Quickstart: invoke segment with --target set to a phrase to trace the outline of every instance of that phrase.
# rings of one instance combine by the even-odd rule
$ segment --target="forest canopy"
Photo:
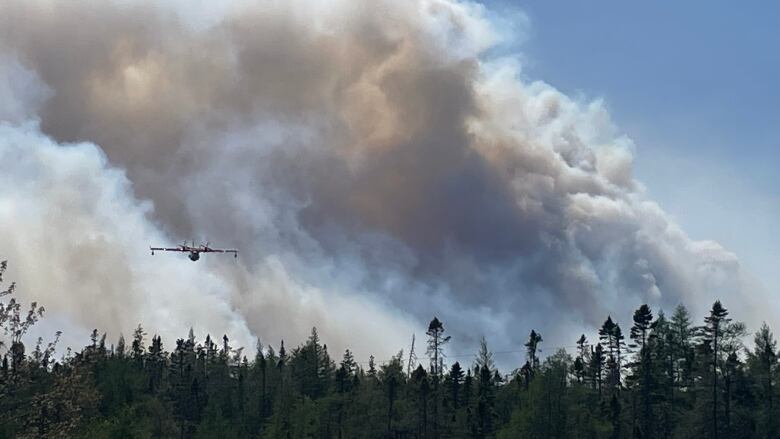
[[[766,323],[754,334],[750,349],[743,344],[748,333],[744,324],[732,319],[726,307],[717,300],[702,322],[693,322],[686,308],[680,304],[669,317],[643,303],[631,316],[607,317],[594,340],[572,334],[577,347],[572,353],[562,349],[542,359],[543,335],[533,330],[516,341],[526,351],[526,361],[511,371],[499,371],[484,337],[472,363],[448,362],[445,346],[450,339],[444,322],[433,316],[426,331],[425,356],[402,351],[389,360],[358,363],[349,349],[342,353],[330,353],[314,327],[308,340],[296,347],[258,343],[253,353],[231,346],[230,336],[197,338],[193,330],[170,347],[139,325],[129,339],[107,340],[106,334],[95,329],[83,349],[57,354],[58,332],[50,342],[41,338],[28,347],[23,340],[29,329],[44,315],[44,308],[36,303],[25,307],[14,298],[15,283],[0,284],[0,325],[3,331],[0,376],[0,437],[169,438],[516,438],[688,438],[731,438],[774,437],[780,428],[775,400],[778,370],[777,343]],[[0,283],[7,265],[0,263]]]

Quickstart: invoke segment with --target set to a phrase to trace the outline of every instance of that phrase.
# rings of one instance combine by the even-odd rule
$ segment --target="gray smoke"
[[[93,3],[2,0],[0,19],[0,159],[5,165],[0,178],[0,245],[24,294],[44,303],[59,324],[128,333],[139,321],[168,337],[182,336],[191,325],[201,334],[228,332],[246,345],[256,336],[268,342],[301,341],[315,324],[334,350],[353,346],[360,355],[396,353],[436,313],[461,346],[471,349],[483,333],[497,346],[517,347],[532,326],[551,339],[573,344],[572,331],[600,323],[609,312],[622,317],[642,302],[669,309],[680,302],[706,305],[716,298],[744,298],[738,259],[715,242],[691,240],[644,192],[632,175],[633,144],[615,129],[601,103],[574,101],[545,83],[521,81],[517,64],[508,59],[488,59],[486,52],[501,39],[480,5],[451,0],[350,2],[293,1],[254,5],[232,3],[195,15],[178,3],[110,2]],[[239,262],[207,256],[197,264],[169,255],[149,256],[147,245],[176,243],[185,239],[208,240],[214,245],[240,248]]]

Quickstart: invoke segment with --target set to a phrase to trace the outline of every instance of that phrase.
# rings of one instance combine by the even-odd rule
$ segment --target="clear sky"
[[[680,222],[694,239],[715,239],[737,254],[747,270],[771,291],[780,291],[780,253],[776,250],[780,244],[776,231],[780,228],[780,134],[779,87],[775,84],[780,75],[780,4],[773,2],[628,2],[616,1],[582,2],[535,1],[515,2],[501,0],[485,2],[490,10],[519,9],[526,14],[531,27],[517,48],[522,52],[524,74],[530,79],[542,79],[568,94],[588,99],[603,98],[620,130],[631,136],[636,145],[635,173],[655,199]]]

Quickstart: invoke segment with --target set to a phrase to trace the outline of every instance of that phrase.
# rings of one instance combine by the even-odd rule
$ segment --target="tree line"
[[[229,337],[198,339],[192,331],[169,348],[139,325],[130,338],[110,343],[95,329],[88,344],[78,352],[69,350],[56,359],[57,332],[52,342],[39,341],[28,348],[22,338],[43,315],[44,309],[35,303],[25,308],[13,298],[14,283],[0,292],[0,324],[4,333],[0,371],[0,437],[17,438],[393,438],[402,439],[483,438],[778,438],[780,429],[775,399],[778,373],[777,343],[766,323],[754,334],[752,348],[745,348],[746,325],[732,320],[726,308],[717,300],[702,323],[695,325],[684,306],[678,306],[670,317],[643,304],[632,314],[627,336],[617,321],[607,316],[594,341],[581,334],[572,353],[560,349],[542,360],[539,355],[544,339],[536,330],[523,338],[527,361],[509,373],[499,372],[484,337],[472,364],[447,363],[445,348],[450,339],[442,322],[434,317],[426,330],[426,360],[419,362],[413,348],[405,355],[403,351],[379,365],[372,356],[367,365],[358,365],[349,349],[334,358],[313,328],[307,341],[295,347],[257,345],[253,353],[231,346]],[[1,262],[0,281],[7,266]]]

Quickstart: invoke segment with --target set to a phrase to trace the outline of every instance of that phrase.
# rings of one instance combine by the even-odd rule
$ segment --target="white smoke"
[[[427,321],[436,314],[462,347],[471,349],[484,332],[497,348],[518,346],[532,326],[547,339],[564,341],[583,326],[599,324],[609,312],[623,317],[641,303],[670,308],[680,302],[709,305],[715,297],[745,301],[738,259],[716,243],[692,241],[645,193],[631,173],[634,145],[613,126],[601,103],[574,101],[543,82],[522,82],[517,63],[504,58],[483,59],[504,32],[492,24],[483,5],[452,0],[378,1],[364,7],[351,2],[274,2],[263,7],[233,3],[193,15],[178,3],[106,2],[96,5],[5,0],[0,25],[0,120],[0,159],[5,166],[0,178],[0,245],[24,296],[42,302],[57,320],[76,327],[128,333],[139,322],[170,340],[193,326],[198,334],[229,334],[246,347],[254,336],[275,344],[282,338],[296,344],[316,325],[334,352],[351,346],[364,358],[371,352],[384,359],[406,345],[412,332],[423,333]],[[239,262],[207,256],[196,264],[170,255],[149,256],[148,244],[170,244],[185,239],[210,239],[213,245],[240,248]]]

